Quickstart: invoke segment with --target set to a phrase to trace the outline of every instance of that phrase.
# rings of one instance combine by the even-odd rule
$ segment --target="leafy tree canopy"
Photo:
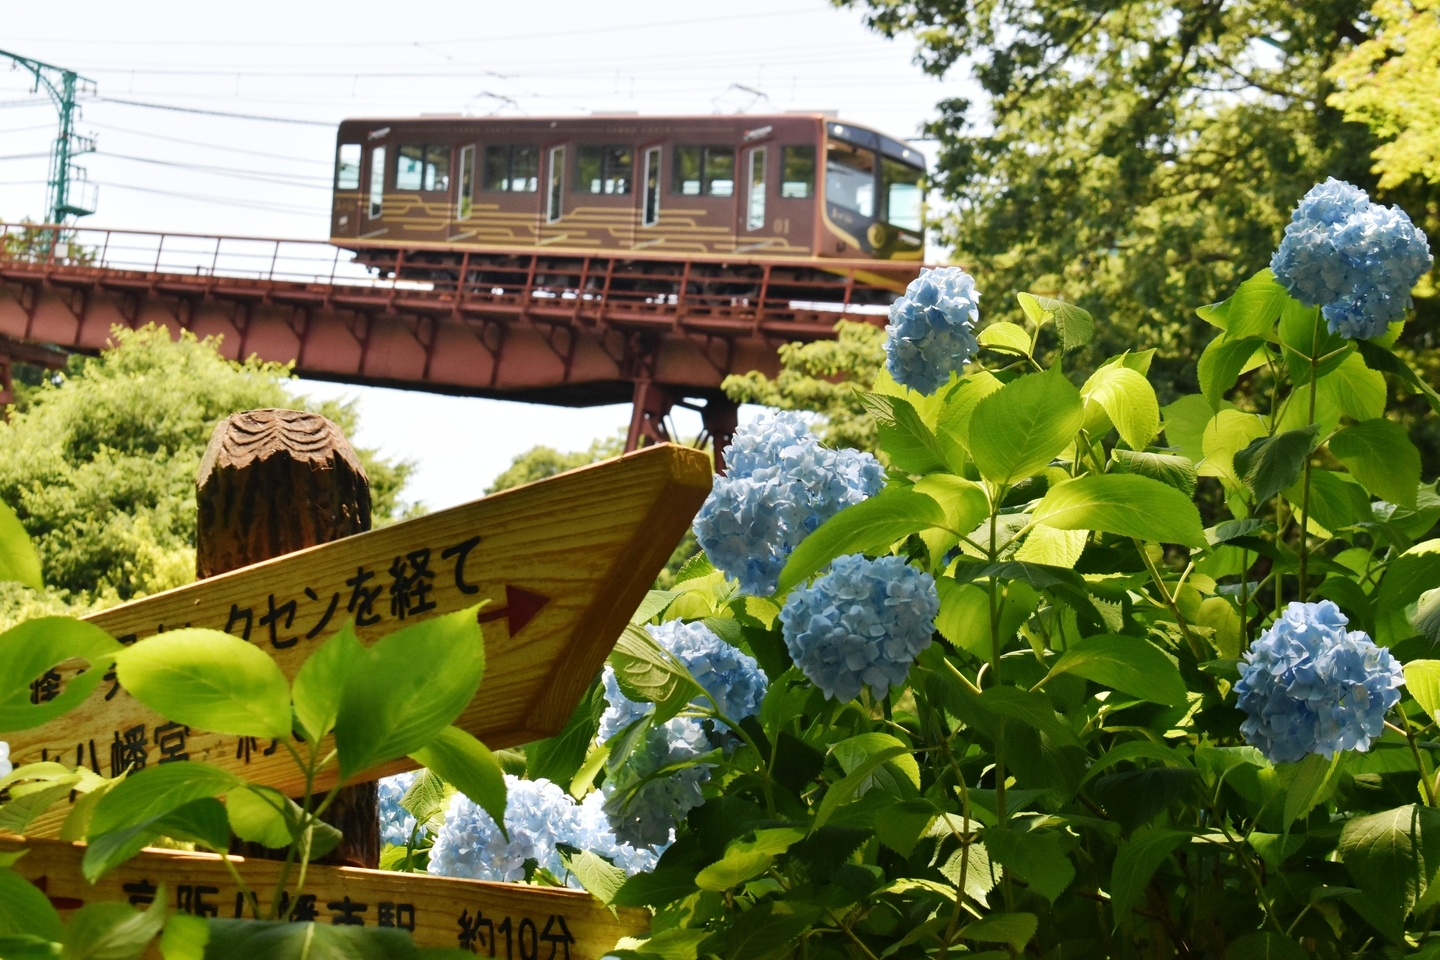
[[[220,356],[215,339],[200,340],[187,333],[174,343],[163,328],[149,327],[135,331],[116,328],[112,346],[94,358],[74,356],[65,372],[48,376],[31,369],[28,383],[17,380],[17,400],[8,424],[0,424],[0,498],[12,505],[36,543],[51,594],[43,598],[12,585],[0,600],[0,620],[14,620],[69,605],[73,609],[105,606],[189,582],[194,578],[195,480],[200,459],[216,424],[232,412],[268,407],[303,407],[324,414],[352,435],[357,425],[353,404],[310,404],[296,393],[287,367],[253,360],[238,364]],[[356,450],[370,478],[376,523],[392,520],[401,510],[399,495],[413,465],[386,461],[372,451]]]
[[[624,435],[596,439],[586,451],[563,452],[544,445],[538,445],[516,456],[509,467],[497,477],[484,492],[490,494],[547,478],[566,471],[620,455],[624,446]]]
[[[1373,172],[1378,174],[1381,189],[1393,189],[1413,178],[1440,185],[1440,89],[1440,3],[1435,0],[1379,0],[1373,9],[1378,28],[1375,36],[1356,47],[1332,68],[1331,76],[1341,88],[1329,97],[1329,105],[1343,109],[1346,119],[1366,123],[1376,135],[1389,141],[1375,148]]]
[[[1208,335],[1191,307],[1221,299],[1241,280],[1267,264],[1297,199],[1313,184],[1333,175],[1373,191],[1370,154],[1380,144],[1375,134],[1326,102],[1335,87],[1328,73],[1338,60],[1370,38],[1375,25],[1364,0],[1241,0],[1231,3],[1200,0],[837,0],[866,10],[868,23],[886,36],[913,35],[921,68],[936,76],[969,66],[984,100],[945,99],[928,131],[941,143],[936,185],[957,211],[943,221],[942,237],[987,291],[1030,290],[1081,304],[1099,319],[1093,355],[1100,358],[1140,341],[1158,346],[1154,376],[1165,401],[1195,389],[1195,361]],[[1381,197],[1400,204],[1434,236],[1440,191],[1414,184]],[[1018,318],[1015,302],[994,295],[980,304],[990,318]],[[1420,303],[1421,315],[1435,312],[1434,300]]]

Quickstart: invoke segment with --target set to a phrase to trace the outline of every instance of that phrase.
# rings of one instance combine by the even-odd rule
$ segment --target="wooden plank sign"
[[[361,640],[376,638],[407,624],[490,600],[481,613],[488,665],[479,695],[455,722],[495,749],[558,734],[702,502],[712,483],[709,458],[698,450],[666,443],[434,514],[279,557],[87,617],[125,644],[170,628],[207,626],[241,636],[271,654],[289,679],[319,645],[353,616]],[[47,759],[90,767],[106,777],[147,765],[185,759],[203,761],[299,796],[304,787],[293,762],[278,744],[208,733],[169,722],[130,697],[111,675],[76,709],[42,727],[7,735],[15,765]],[[35,681],[34,699],[44,700],[67,678],[64,668]],[[53,836],[66,811],[59,809],[32,824],[34,835]],[[415,767],[403,757],[360,778],[368,779]]]
[[[600,960],[622,936],[642,935],[648,928],[648,911],[618,907],[615,914],[586,892],[354,868],[310,865],[303,891],[287,900],[284,919],[322,923],[396,927],[408,930],[418,946],[458,948],[505,960]],[[152,902],[162,881],[171,908],[201,916],[236,917],[244,900],[218,855],[147,849],[91,886],[80,872],[85,846],[53,840],[0,837],[0,852],[27,849],[13,869],[44,891],[64,917],[89,902],[124,901],[143,909]],[[235,858],[239,872],[259,898],[265,916],[283,863]]]

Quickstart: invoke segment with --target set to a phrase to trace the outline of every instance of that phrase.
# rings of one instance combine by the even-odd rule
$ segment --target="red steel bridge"
[[[665,419],[675,404],[701,411],[706,433],[720,450],[734,429],[736,408],[718,388],[725,375],[755,370],[776,374],[779,344],[831,338],[840,318],[882,323],[897,282],[874,275],[876,261],[826,261],[824,274],[766,260],[731,259],[726,285],[691,280],[691,263],[682,257],[594,255],[556,259],[539,250],[471,271],[468,258],[457,269],[435,270],[424,248],[396,250],[392,261],[356,263],[351,252],[324,242],[0,223],[0,405],[9,400],[11,360],[60,366],[68,352],[94,353],[105,346],[114,325],[136,328],[151,323],[221,338],[224,355],[294,364],[297,375],[324,380],[572,406],[633,402],[627,448],[670,439]]]

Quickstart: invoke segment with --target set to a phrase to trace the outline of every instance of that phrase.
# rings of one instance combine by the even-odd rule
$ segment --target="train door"
[[[359,142],[338,144],[333,199],[331,236],[355,237],[359,231],[361,204],[361,173],[362,147]]]
[[[768,223],[770,175],[770,155],[773,151],[768,144],[759,144],[742,150],[739,177],[742,188],[737,206],[736,253],[751,253],[765,248],[774,242],[767,227]]]
[[[548,144],[544,148],[543,194],[538,216],[537,235],[539,244],[563,244],[568,237],[568,230],[565,220],[565,206],[567,199],[566,182],[569,152],[566,144]]]

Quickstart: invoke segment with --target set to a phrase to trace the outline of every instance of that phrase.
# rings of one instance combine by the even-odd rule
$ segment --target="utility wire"
[[[330,213],[328,208],[240,200],[236,198],[229,198],[164,190],[106,181],[93,181],[104,187],[173,197],[220,205],[315,216],[322,216]]]
[[[229,153],[261,157],[299,163],[313,164],[328,167],[331,161],[312,158],[298,157],[245,149],[226,144],[219,144],[167,136],[103,123],[94,122],[87,125],[106,130],[145,137],[158,140],[223,151]]]
[[[331,178],[296,174],[272,174],[268,171],[253,171],[234,168],[156,159],[115,153],[104,150],[97,150],[96,154],[124,160],[174,168],[187,169],[217,175],[304,188],[330,190],[331,186]]]
[[[106,97],[94,97],[94,101],[185,113],[217,116],[231,118],[332,128],[337,125],[331,122],[279,117],[245,114],[185,107]]]

